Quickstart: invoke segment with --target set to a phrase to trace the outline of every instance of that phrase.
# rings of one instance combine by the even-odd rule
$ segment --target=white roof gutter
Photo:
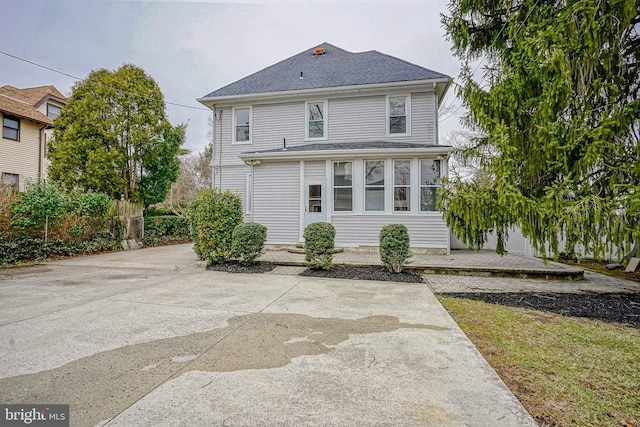
[[[425,146],[427,147],[407,148],[400,149],[396,148],[346,149],[331,150],[289,151],[285,150],[265,152],[246,152],[237,156],[244,161],[257,160],[282,160],[305,159],[322,159],[345,158],[380,157],[411,155],[426,155],[447,158],[451,152],[457,150],[453,147],[447,146]]]

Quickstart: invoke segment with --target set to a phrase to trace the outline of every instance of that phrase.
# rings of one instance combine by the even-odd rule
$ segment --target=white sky
[[[0,0],[2,11],[0,30],[0,50],[74,76],[85,78],[91,70],[102,68],[113,70],[125,63],[134,63],[155,79],[168,102],[203,108],[195,99],[275,63],[326,41],[351,52],[376,50],[449,75],[456,79],[461,64],[452,54],[440,21],[440,13],[447,13],[447,0],[396,1],[284,1],[222,2],[54,0]],[[75,80],[0,53],[0,85],[8,84],[20,88],[52,84],[68,96]],[[186,148],[199,152],[206,143],[208,111],[168,105],[167,110],[172,125],[188,121]],[[459,128],[458,117],[463,112],[460,108],[453,116],[441,122],[440,137]],[[455,91],[451,87],[444,104],[453,103]]]

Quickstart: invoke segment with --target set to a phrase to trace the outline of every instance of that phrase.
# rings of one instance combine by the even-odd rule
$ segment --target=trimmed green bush
[[[189,219],[185,217],[180,217],[173,215],[166,215],[162,216],[144,216],[144,228],[145,232],[144,241],[145,245],[151,246],[173,242],[182,242],[191,240],[189,223]]]
[[[303,236],[305,240],[304,248],[306,261],[310,263],[310,268],[318,268],[328,270],[332,269],[332,261],[334,250],[335,229],[332,224],[323,222],[310,223],[305,229]]]
[[[258,257],[262,254],[267,234],[267,227],[257,223],[239,223],[234,229],[232,235],[232,255],[235,257],[241,257],[244,263],[250,264]]]
[[[229,191],[221,192],[215,189],[201,191],[189,206],[190,231],[194,242],[194,250],[200,259],[213,263],[217,263],[227,260],[231,257],[232,233],[235,227],[242,222],[243,217],[241,201],[239,197]]]
[[[379,248],[381,260],[384,266],[391,272],[400,273],[405,265],[410,255],[410,241],[407,227],[401,224],[390,224],[383,227],[379,234]]]

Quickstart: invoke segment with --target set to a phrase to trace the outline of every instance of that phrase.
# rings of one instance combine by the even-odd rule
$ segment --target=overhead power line
[[[73,75],[50,67],[37,63],[28,59],[17,56],[4,51],[0,50],[0,53],[7,56],[44,69],[66,76],[72,78],[76,80],[82,80],[82,78]],[[196,107],[178,103],[167,101],[165,101],[165,104],[186,108],[205,111],[210,111],[209,109],[200,107]],[[139,95],[117,89],[122,93],[125,93],[134,96],[142,96]]]

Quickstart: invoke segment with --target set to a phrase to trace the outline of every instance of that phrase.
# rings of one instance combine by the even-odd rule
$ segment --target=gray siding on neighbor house
[[[304,163],[305,179],[308,180],[320,180],[326,179],[326,161],[307,161]]]
[[[333,214],[331,222],[336,229],[335,245],[340,246],[379,246],[379,231],[386,224],[403,224],[408,228],[411,248],[424,248],[447,249],[449,242],[449,231],[441,217],[434,215],[339,215]]]
[[[299,239],[300,213],[300,164],[297,160],[292,162],[265,162],[254,168],[253,191],[254,195],[253,214],[253,220],[268,227],[266,244],[288,244],[297,243]]]

